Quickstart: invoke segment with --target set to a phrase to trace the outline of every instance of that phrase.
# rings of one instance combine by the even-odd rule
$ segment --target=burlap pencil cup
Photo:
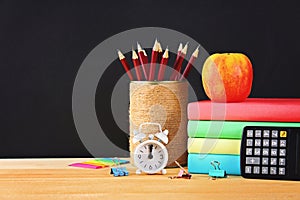
[[[164,131],[166,128],[169,132],[168,136],[169,142],[166,146],[168,153],[168,167],[178,166],[173,162],[176,160],[182,165],[186,165],[187,161],[187,110],[188,86],[187,82],[183,81],[132,81],[130,84],[130,103],[129,110],[130,132],[130,148],[131,160],[132,164],[133,153],[136,146],[132,141],[134,134],[134,130],[138,130],[140,125],[146,122],[159,123]],[[154,126],[150,126],[143,129],[144,134],[150,134],[157,131],[157,127]]]

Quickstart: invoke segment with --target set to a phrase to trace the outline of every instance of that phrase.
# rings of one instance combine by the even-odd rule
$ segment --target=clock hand
[[[149,145],[149,152],[148,159],[152,159],[153,157],[152,151],[153,149],[153,145],[151,145],[153,144]]]

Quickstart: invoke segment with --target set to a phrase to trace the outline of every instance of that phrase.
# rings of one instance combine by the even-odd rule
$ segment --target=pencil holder
[[[187,161],[187,112],[188,84],[184,81],[132,81],[130,84],[130,103],[129,110],[130,132],[130,147],[131,163],[133,163],[133,153],[137,144],[133,144],[132,140],[134,135],[134,131],[139,129],[140,124],[147,122],[159,123],[164,131],[166,128],[169,132],[168,136],[169,142],[166,146],[168,153],[168,167],[173,167],[178,166],[173,162],[177,160],[182,165],[186,165]],[[153,126],[150,126],[143,129],[143,133],[147,134],[154,133],[158,131],[157,127]]]

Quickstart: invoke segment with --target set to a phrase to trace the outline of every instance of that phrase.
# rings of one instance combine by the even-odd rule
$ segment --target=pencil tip
[[[142,49],[139,43],[137,41],[137,44],[138,52],[142,51]]]
[[[153,48],[154,51],[158,51],[158,43],[157,38],[154,43]]]
[[[134,49],[132,49],[132,59],[138,59],[138,57]]]
[[[169,57],[168,50],[169,52],[168,47],[167,45],[167,49],[166,47],[165,51],[163,55],[163,58],[168,58]]]
[[[184,54],[188,53],[187,52],[188,44],[190,42],[187,42],[181,52]]]
[[[182,43],[180,43],[178,48],[178,52],[182,50]]]
[[[158,41],[158,51],[161,52],[163,51],[161,45],[160,41],[159,43]]]
[[[125,57],[122,52],[118,49],[117,50],[119,59],[121,60],[125,58]]]
[[[197,58],[199,53],[199,49],[200,45],[199,44],[193,53],[192,56],[196,58]]]

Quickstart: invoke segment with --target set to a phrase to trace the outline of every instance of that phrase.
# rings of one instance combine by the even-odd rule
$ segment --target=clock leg
[[[139,169],[137,169],[136,172],[137,175],[141,174],[143,172]]]
[[[164,175],[165,174],[167,174],[167,170],[166,169],[162,169],[161,173]]]

